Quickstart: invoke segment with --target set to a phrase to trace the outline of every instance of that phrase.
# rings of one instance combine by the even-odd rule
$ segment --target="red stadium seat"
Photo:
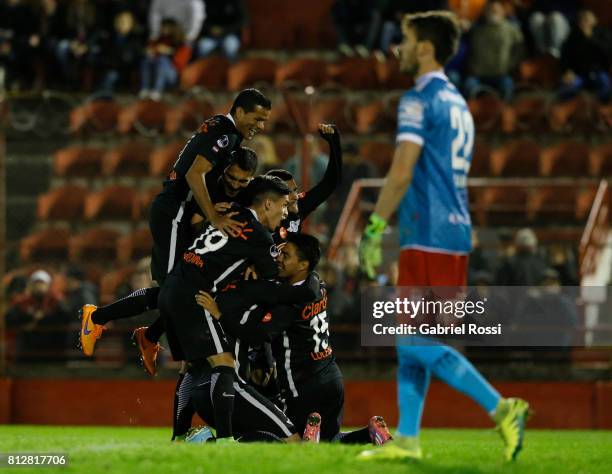
[[[477,177],[490,176],[491,172],[490,164],[491,156],[491,150],[489,145],[481,140],[476,140],[473,151],[472,161],[469,175]]]
[[[587,175],[589,168],[589,148],[587,144],[571,141],[566,142],[561,142],[556,144],[543,150],[541,154],[540,165],[540,174],[543,176],[568,176],[579,177]]]
[[[607,104],[600,104],[597,111],[599,118],[600,126],[604,131],[608,131],[612,130],[612,103]]]
[[[125,186],[113,185],[91,194],[87,196],[85,203],[85,218],[89,220],[103,219],[126,220],[135,220],[139,218],[140,212],[140,205],[137,193],[134,189]]]
[[[113,261],[116,256],[116,247],[120,234],[116,230],[99,227],[95,227],[87,230],[77,235],[73,236],[69,239],[69,257],[71,261],[86,260]]]
[[[545,97],[539,95],[537,96],[531,95],[516,98],[513,104],[509,104],[505,106],[502,112],[502,130],[507,133],[512,133],[521,131],[542,132],[548,130],[548,122],[547,117],[548,103]]]
[[[501,99],[494,94],[490,93],[486,93],[476,97],[472,98],[468,100],[468,106],[473,116],[476,130],[476,132],[490,132],[495,130],[499,127],[503,105]]]
[[[119,115],[118,119],[117,130],[121,133],[125,134],[133,132],[148,133],[152,131],[156,131],[160,132],[164,129],[166,113],[169,107],[164,103],[151,100],[140,100],[124,108]]]
[[[386,90],[391,90],[395,89],[402,90],[409,90],[414,84],[412,77],[399,71],[399,60],[390,57],[386,62],[376,62],[376,74],[380,86]]]
[[[602,177],[608,177],[612,176],[612,142],[604,144],[590,150],[589,155],[589,170],[591,176]]]
[[[58,259],[65,259],[68,255],[68,244],[71,232],[67,229],[57,229],[49,228],[34,233],[23,238],[20,243],[20,257],[22,261]]]
[[[214,91],[221,91],[225,90],[227,82],[227,72],[230,65],[228,60],[221,56],[213,55],[208,57],[196,60],[185,67],[181,74],[180,81],[182,89],[188,89],[196,87],[202,87]]]
[[[79,106],[72,110],[70,116],[70,128],[73,133],[90,132],[109,132],[115,129],[121,108],[116,102],[108,100],[95,100]]]
[[[52,189],[38,198],[37,207],[37,218],[40,220],[58,219],[63,220],[77,220],[82,218],[87,194],[87,189],[81,186],[73,185],[70,184]]]
[[[102,173],[107,176],[144,176],[148,175],[149,157],[152,151],[152,146],[147,142],[139,140],[134,140],[120,145],[116,148],[108,151],[104,156],[102,164]]]
[[[100,281],[100,302],[103,304],[107,304],[115,300],[117,291],[121,285],[126,284],[134,272],[136,266],[132,265],[128,265],[128,266],[112,272],[103,275]]]
[[[55,176],[63,176],[94,177],[100,174],[102,160],[105,150],[93,148],[73,146],[59,150],[54,155],[54,163],[53,167]]]
[[[376,166],[382,175],[386,174],[391,164],[395,147],[394,144],[386,142],[366,142],[360,146],[360,156]]]
[[[296,154],[296,146],[297,140],[279,140],[274,143],[275,148],[278,156],[281,162],[284,162]]]
[[[338,63],[329,65],[328,73],[331,79],[335,82],[351,89],[374,89],[378,87],[378,80],[374,63],[375,59],[349,58],[345,58]]]
[[[548,186],[540,186],[534,191],[530,197],[529,208],[529,219],[537,218],[539,223],[540,219],[551,220],[559,220],[567,223],[568,220],[584,221],[588,214],[593,199],[595,194],[595,189],[591,187],[585,188],[580,188],[575,185],[563,185],[555,186],[552,185]]]
[[[275,104],[272,108],[270,117],[266,125],[270,130],[277,133],[282,132],[294,132],[298,130],[298,127],[290,111],[285,102]],[[305,124],[309,124],[309,118],[310,108],[309,103],[305,100],[294,98],[292,102],[295,112]]]
[[[471,209],[476,221],[481,225],[494,224],[513,224],[518,221],[524,221],[527,208],[529,191],[525,186],[507,185],[490,185],[486,187],[471,187],[469,190]]]
[[[328,79],[327,70],[328,66],[327,62],[321,59],[309,58],[297,58],[277,67],[275,77],[275,84],[278,86],[288,83],[297,83],[303,86],[313,85],[314,86],[319,86],[325,83]]]
[[[309,118],[309,129],[313,131],[317,130],[318,123],[329,123],[336,124],[341,132],[346,133],[353,127],[349,120],[346,99],[339,97],[337,98],[323,98],[317,101],[313,104]]]
[[[150,255],[153,242],[151,233],[148,227],[145,227],[137,230],[127,235],[123,236],[118,239],[116,248],[117,254],[117,262],[124,264],[130,262],[128,261],[139,259]]]
[[[174,134],[179,132],[184,133],[193,133],[201,124],[204,120],[214,114],[214,109],[213,105],[206,101],[192,99],[188,99],[182,103],[168,110],[165,120],[165,134]]]
[[[162,189],[162,185],[159,185],[146,190],[141,194],[140,199],[140,206],[141,212],[144,216],[148,215],[151,204],[156,196],[160,193]]]
[[[231,91],[236,91],[247,87],[251,87],[259,83],[274,84],[277,65],[276,61],[266,58],[245,58],[230,67],[228,74],[227,88]]]
[[[557,86],[559,82],[559,74],[558,61],[552,56],[547,55],[524,60],[519,67],[519,81],[525,83],[547,89],[551,89]]]
[[[501,176],[505,177],[514,176],[538,176],[539,170],[540,148],[536,142],[529,140],[513,140],[494,150],[491,155],[491,174],[494,176]]]
[[[586,131],[592,130],[594,123],[594,103],[591,97],[587,95],[580,95],[567,101],[555,103],[551,106],[549,116],[549,122],[551,130],[557,132]]]
[[[180,152],[185,146],[185,140],[180,140],[168,144],[160,148],[156,149],[150,154],[149,169],[149,175],[155,177],[162,177],[168,175],[177,159]]]

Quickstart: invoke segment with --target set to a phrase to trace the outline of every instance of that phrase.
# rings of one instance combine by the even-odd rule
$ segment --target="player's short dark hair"
[[[253,178],[243,192],[245,197],[244,203],[247,207],[258,203],[273,196],[276,198],[289,195],[291,191],[284,181],[282,179],[271,176],[261,175]]]
[[[284,181],[288,181],[294,179],[294,177],[292,173],[286,170],[282,169],[274,169],[269,171],[264,175],[278,177]]]
[[[458,48],[460,36],[460,28],[456,17],[452,12],[436,11],[430,11],[421,13],[405,15],[403,19],[403,29],[412,28],[415,32],[418,41],[429,41],[434,45],[436,61],[441,65],[445,65],[455,54]]]
[[[308,261],[308,270],[313,271],[319,262],[321,255],[320,245],[318,239],[311,235],[304,233],[288,233],[285,239],[287,242],[295,245],[298,257],[302,261]]]
[[[256,153],[253,149],[246,147],[240,147],[236,150],[232,151],[231,155],[232,159],[230,166],[232,165],[236,165],[245,172],[254,173],[258,165],[258,158]]]
[[[241,91],[236,97],[231,107],[230,114],[234,116],[238,107],[242,108],[247,113],[253,112],[258,105],[269,110],[271,109],[271,101],[263,93],[258,90],[253,88],[249,88]]]

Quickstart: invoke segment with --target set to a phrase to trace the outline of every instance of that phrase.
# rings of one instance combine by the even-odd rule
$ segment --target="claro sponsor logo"
[[[327,294],[322,299],[313,303],[309,304],[303,308],[301,315],[302,319],[305,320],[309,319],[326,310],[327,306],[327,299],[328,301]]]

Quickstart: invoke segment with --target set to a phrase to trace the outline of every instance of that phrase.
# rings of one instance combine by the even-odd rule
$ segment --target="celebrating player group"
[[[256,177],[257,155],[241,144],[263,130],[271,111],[271,102],[259,90],[247,89],[238,94],[228,114],[208,118],[185,145],[151,207],[149,221],[154,243],[151,272],[159,286],[139,290],[107,307],[83,306],[80,339],[84,354],[91,357],[106,323],[157,308],[159,316],[148,328],[137,328],[133,335],[147,373],[155,375],[160,336],[165,333],[174,360],[184,361],[177,383],[174,406],[174,440],[195,439],[189,432],[194,412],[216,430],[216,443],[264,440],[288,442],[325,440],[343,443],[371,443],[385,446],[361,452],[360,459],[422,458],[418,435],[426,391],[432,374],[477,401],[493,419],[503,439],[506,459],[514,459],[521,449],[529,404],[517,398],[503,398],[458,351],[442,344],[398,345],[398,393],[400,420],[395,441],[381,416],[372,416],[367,427],[348,433],[340,431],[344,398],[343,378],[330,345],[326,287],[315,271],[321,254],[317,238],[300,232],[303,221],[334,192],[342,177],[342,157],[339,131],[334,125],[320,124],[317,130],[329,146],[329,162],[321,182],[301,195],[292,174],[281,168]],[[467,196],[467,180],[474,140],[474,124],[465,100],[444,74],[444,66],[456,51],[459,35],[456,18],[450,13],[430,12],[405,17],[402,26],[404,37],[399,49],[401,71],[415,75],[416,85],[399,102],[397,144],[391,168],[361,242],[360,255],[364,273],[374,279],[381,260],[381,235],[394,212],[399,208],[400,245],[399,285],[465,285],[471,230]]]

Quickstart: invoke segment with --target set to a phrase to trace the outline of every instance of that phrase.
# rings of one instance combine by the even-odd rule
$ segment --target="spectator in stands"
[[[103,71],[99,92],[104,95],[111,96],[118,81],[122,80],[128,85],[133,72],[139,67],[144,50],[144,39],[137,27],[133,13],[127,9],[116,15],[114,19],[113,32],[102,31],[99,40],[99,64]]]
[[[515,237],[515,244],[516,250],[515,254],[503,260],[497,271],[496,279],[496,284],[502,286],[531,286],[538,285],[542,280],[544,271],[547,267],[546,263],[538,254],[538,240],[532,229],[525,228],[518,231]]]
[[[592,90],[596,93],[601,101],[606,102],[610,99],[611,85],[609,73],[610,61],[606,54],[606,46],[602,39],[602,34],[596,30],[597,19],[592,11],[582,10],[578,15],[577,23],[564,44],[561,53],[561,61],[562,83],[559,94],[562,99],[567,99],[574,96],[583,89]]]
[[[332,7],[332,18],[334,23],[338,44],[338,50],[345,56],[354,56],[356,52],[362,57],[368,57],[375,43],[377,32],[379,28],[380,17],[376,15],[375,7],[376,5],[376,0],[336,0]]]
[[[578,284],[578,274],[575,257],[569,248],[561,244],[553,244],[548,249],[548,260],[551,268],[557,272],[561,286],[573,286]]]
[[[504,100],[508,101],[512,99],[514,85],[511,74],[520,61],[523,39],[521,31],[514,25],[506,19],[504,7],[501,1],[493,0],[487,5],[485,17],[475,24],[471,32],[468,59],[469,75],[466,80],[464,86],[467,97],[474,97],[484,84],[497,90]]]
[[[274,143],[270,137],[259,134],[252,139],[249,145],[255,152],[258,158],[258,169],[257,174],[264,174],[268,171],[281,168],[282,167],[282,163],[277,153]]]
[[[42,0],[41,5],[40,25],[41,39],[41,46],[43,58],[44,74],[42,81],[46,83],[47,78],[56,78],[56,73],[58,66],[58,54],[60,41],[69,37],[67,21],[67,12],[66,5],[55,0]]]
[[[84,304],[90,303],[97,304],[98,298],[98,292],[96,286],[90,282],[86,281],[83,272],[78,267],[70,266],[66,272],[66,286],[64,294],[63,308],[67,314],[77,314]]]
[[[203,25],[201,36],[198,42],[197,53],[198,57],[205,57],[218,50],[232,62],[236,60],[241,44],[241,39],[242,31],[246,24],[247,15],[244,0],[229,0],[219,1],[213,0],[206,2],[206,19]]]
[[[24,85],[32,86],[32,80],[35,76],[34,65],[34,60],[41,41],[38,16],[32,7],[25,0],[6,0],[0,7],[0,91],[4,88],[5,84],[18,88]]]
[[[184,33],[185,39],[188,44],[193,45],[201,31],[206,15],[205,6],[203,0],[153,0],[150,7],[149,14],[149,31],[151,40],[157,40],[162,33],[162,23],[164,19],[171,18],[179,25]]]
[[[474,279],[477,274],[490,274],[494,264],[490,254],[486,250],[482,248],[480,241],[478,232],[474,229],[472,229],[472,251],[470,254],[468,265],[468,280],[470,285],[474,284]]]
[[[185,43],[183,33],[180,26],[174,19],[167,18],[162,21],[160,33],[157,39],[150,42],[146,49],[146,54],[141,63],[141,89],[139,94],[140,98],[149,98],[156,101],[161,100],[163,94],[167,88],[176,84],[181,70],[185,67],[191,56],[191,48]]]
[[[529,30],[533,38],[535,48],[538,53],[543,54],[549,54],[557,58],[560,58],[561,48],[570,33],[570,20],[575,16],[578,2],[575,0],[535,0],[530,9],[532,12],[528,20],[529,26]]]
[[[67,339],[63,336],[67,334],[65,326],[68,322],[70,317],[62,308],[61,299],[51,288],[52,279],[49,273],[43,270],[37,270],[30,276],[26,290],[20,297],[16,298],[6,314],[6,320],[7,328],[17,331],[17,358],[21,361],[48,360],[61,360],[64,356],[63,352],[66,348]]]

